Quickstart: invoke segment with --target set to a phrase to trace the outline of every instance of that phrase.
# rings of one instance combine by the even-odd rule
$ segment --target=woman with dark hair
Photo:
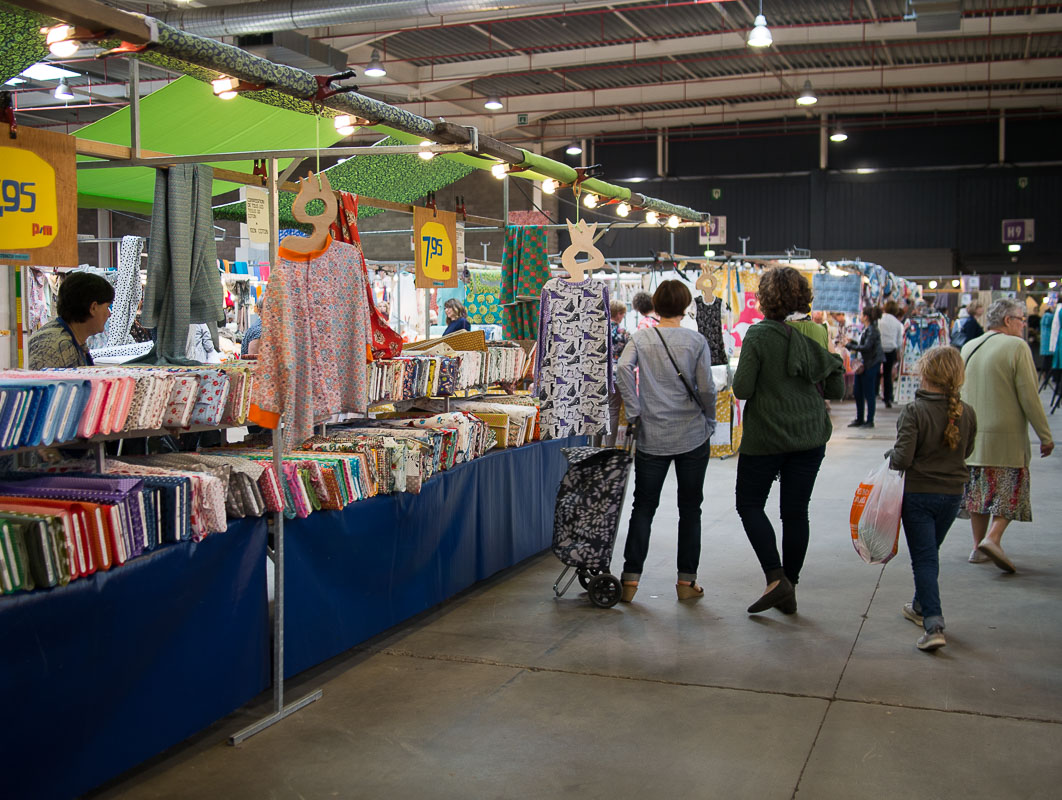
[[[622,600],[630,603],[635,596],[648,550],[651,525],[671,462],[675,463],[679,517],[676,591],[679,601],[703,597],[703,589],[695,583],[701,547],[700,522],[704,480],[710,453],[709,441],[715,427],[716,392],[711,373],[711,356],[707,341],[699,332],[681,327],[683,316],[693,297],[683,282],[669,279],[660,284],[651,300],[661,319],[657,328],[638,330],[626,346],[618,364],[616,376],[629,421],[637,425],[634,498],[624,553]]]
[[[450,298],[444,302],[444,312],[449,322],[444,332],[445,335],[462,330],[471,330],[471,326],[467,319],[467,314],[463,305],[456,298]]]
[[[26,349],[28,370],[89,366],[94,363],[84,343],[89,337],[102,332],[111,313],[110,307],[114,297],[114,289],[106,279],[92,273],[74,272],[67,276],[60,287],[57,300],[57,317],[48,322],[30,337]]]
[[[761,278],[757,300],[765,319],[749,328],[743,340],[739,363],[733,379],[733,394],[746,402],[737,470],[736,507],[748,538],[764,572],[767,586],[762,596],[747,609],[753,614],[775,607],[789,615],[797,610],[795,590],[808,546],[809,532],[808,506],[832,427],[824,398],[841,399],[845,390],[843,361],[784,321],[792,312],[808,312],[813,294],[807,280],[794,268],[784,267],[767,271]],[[782,557],[778,554],[775,532],[764,510],[774,480],[780,482],[780,514],[782,522]]]
[[[864,328],[858,343],[849,342],[845,345],[848,349],[861,355],[862,360],[855,374],[854,391],[858,417],[847,427],[859,427],[874,428],[876,405],[876,394],[878,379],[885,358],[878,323],[882,315],[881,308],[874,306],[865,308],[861,316]]]

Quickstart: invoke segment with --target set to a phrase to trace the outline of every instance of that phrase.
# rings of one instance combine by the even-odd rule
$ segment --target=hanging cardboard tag
[[[268,192],[263,188],[247,186],[245,190],[246,216],[249,240],[253,243],[264,244],[269,242],[268,199]]]
[[[415,287],[420,288],[456,288],[458,280],[456,220],[456,213],[426,208],[414,207]]]

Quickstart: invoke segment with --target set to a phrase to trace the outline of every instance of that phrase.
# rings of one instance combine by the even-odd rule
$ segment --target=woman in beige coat
[[[1031,423],[1039,439],[1041,458],[1050,455],[1054,445],[1044,409],[1037,390],[1038,382],[1030,348],[1022,335],[1026,320],[1025,303],[1012,298],[1003,298],[990,305],[986,317],[988,332],[964,344],[961,353],[966,366],[966,379],[961,398],[975,409],[978,425],[973,452],[966,462],[971,472],[963,498],[960,516],[970,515],[975,549],[968,560],[975,562],[990,560],[1006,572],[1015,572],[1014,566],[1001,547],[1001,538],[1011,520],[1032,521],[1029,470],[1031,452],[1028,428]]]

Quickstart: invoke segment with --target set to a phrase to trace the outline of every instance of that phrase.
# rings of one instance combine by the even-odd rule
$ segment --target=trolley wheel
[[[578,579],[580,584],[584,590],[588,588],[593,578],[601,574],[601,570],[597,569],[586,568],[586,569],[578,569]]]
[[[601,574],[591,578],[587,587],[589,598],[594,605],[603,608],[610,608],[616,605],[620,600],[622,591],[620,580],[611,574]]]

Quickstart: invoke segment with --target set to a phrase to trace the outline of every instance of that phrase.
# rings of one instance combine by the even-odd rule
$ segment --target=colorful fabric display
[[[546,229],[537,225],[522,226],[509,224],[506,229],[501,281],[501,303],[503,307],[503,324],[506,339],[535,339],[538,335],[539,313],[538,298],[550,277]]]
[[[500,302],[502,271],[497,270],[472,269],[470,273],[471,277],[467,285],[464,303],[470,324],[480,324],[494,325],[502,323],[502,310]]]
[[[814,274],[812,283],[813,291],[812,310],[818,310],[830,312],[842,312],[846,314],[859,315],[861,308],[861,292],[862,278],[856,274],[839,276],[824,273]]]

